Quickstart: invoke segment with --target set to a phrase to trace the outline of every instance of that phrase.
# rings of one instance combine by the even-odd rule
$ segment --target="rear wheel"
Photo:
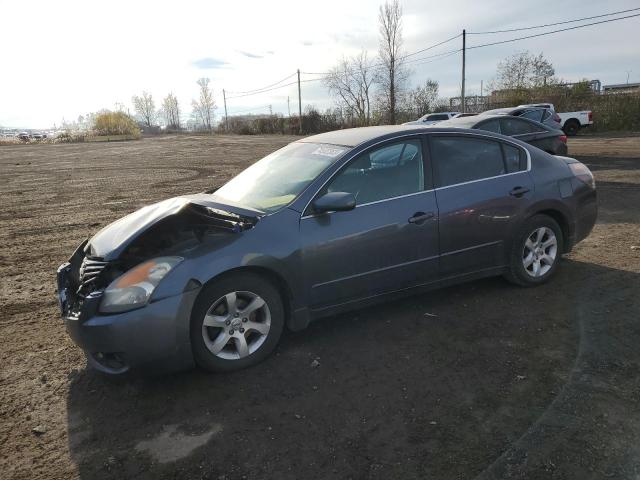
[[[509,281],[522,286],[535,286],[546,282],[555,274],[563,249],[563,241],[562,230],[554,219],[545,215],[535,215],[526,221],[520,230],[513,243],[509,264],[509,270],[506,276]]]
[[[192,311],[191,326],[191,340],[195,361],[201,367],[211,371],[233,371],[256,364],[268,356],[278,343],[284,324],[284,309],[278,290],[261,276],[245,273],[228,275],[206,286],[201,293]]]
[[[574,119],[571,119],[566,121],[563,127],[563,131],[568,135],[566,136],[575,136],[577,135],[580,128],[580,125],[578,121]]]

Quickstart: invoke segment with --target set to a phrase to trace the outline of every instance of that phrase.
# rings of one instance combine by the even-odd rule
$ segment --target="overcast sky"
[[[156,98],[156,106],[167,92],[175,92],[185,113],[189,113],[191,98],[197,97],[197,78],[211,77],[220,117],[222,113],[222,88],[232,93],[255,89],[278,81],[300,68],[303,72],[324,72],[344,55],[354,55],[363,48],[375,57],[378,43],[377,12],[381,0],[190,1],[124,1],[0,0],[0,44],[2,48],[0,74],[0,126],[43,128],[104,108],[113,108],[117,102],[130,106],[132,95],[148,90]],[[626,82],[629,69],[631,81],[640,81],[640,16],[629,19],[497,46],[467,51],[467,94],[480,93],[480,81],[488,82],[494,75],[498,61],[517,51],[542,52],[554,64],[557,76],[566,80],[599,79],[605,84]],[[481,31],[545,24],[639,7],[639,0],[550,0],[522,1],[505,0],[461,1],[403,0],[405,52],[414,52],[466,30]],[[457,54],[436,60],[412,65],[411,87],[431,78],[439,81],[441,96],[459,95],[461,56]],[[297,111],[297,89],[293,85],[273,92],[228,100],[229,112],[267,112],[269,103],[276,112],[287,113],[287,95],[290,99],[292,113]],[[331,103],[320,82],[303,83],[303,105],[313,104],[323,109]],[[469,46],[545,31],[539,31],[467,36]],[[458,39],[413,59],[459,48],[462,40]],[[303,75],[304,80],[318,76]]]

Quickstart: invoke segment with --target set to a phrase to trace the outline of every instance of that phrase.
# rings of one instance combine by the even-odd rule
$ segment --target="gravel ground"
[[[196,370],[165,377],[111,379],[86,369],[82,354],[68,339],[58,315],[54,282],[55,269],[84,237],[126,213],[157,200],[218,185],[256,159],[291,140],[285,137],[193,137],[181,136],[120,143],[0,147],[0,243],[0,471],[3,478],[55,479],[80,478],[209,478],[213,479],[444,478],[638,479],[640,471],[640,137],[570,139],[570,151],[594,170],[599,192],[599,220],[592,234],[567,256],[553,282],[534,289],[519,289],[498,278],[470,283],[317,322],[303,332],[285,334],[275,354],[257,367],[227,375],[212,375]]]

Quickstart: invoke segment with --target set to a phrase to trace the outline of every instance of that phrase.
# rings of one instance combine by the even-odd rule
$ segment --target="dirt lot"
[[[211,375],[198,371],[154,378],[110,379],[86,369],[83,355],[68,339],[57,311],[53,273],[83,237],[124,214],[153,201],[218,185],[258,157],[291,140],[283,137],[179,137],[120,143],[0,147],[0,244],[0,475],[4,478],[165,478],[256,479],[397,478],[462,479],[517,478],[566,479],[640,478],[640,138],[576,138],[569,148],[595,171],[599,192],[600,216],[595,231],[566,258],[555,281],[535,289],[519,289],[498,278],[460,286],[318,322],[303,332],[286,334],[274,355],[257,367],[229,375]]]

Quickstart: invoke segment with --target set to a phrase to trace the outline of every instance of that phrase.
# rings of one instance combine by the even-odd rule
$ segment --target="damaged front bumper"
[[[191,310],[201,288],[197,285],[182,293],[154,301],[141,308],[117,314],[101,314],[98,309],[102,296],[102,291],[95,291],[83,297],[76,296],[71,285],[71,265],[67,263],[59,267],[57,275],[58,295],[62,316],[68,333],[74,342],[85,352],[88,364],[100,371],[111,374],[120,374],[132,369],[168,371],[182,370],[193,366],[189,331]]]

